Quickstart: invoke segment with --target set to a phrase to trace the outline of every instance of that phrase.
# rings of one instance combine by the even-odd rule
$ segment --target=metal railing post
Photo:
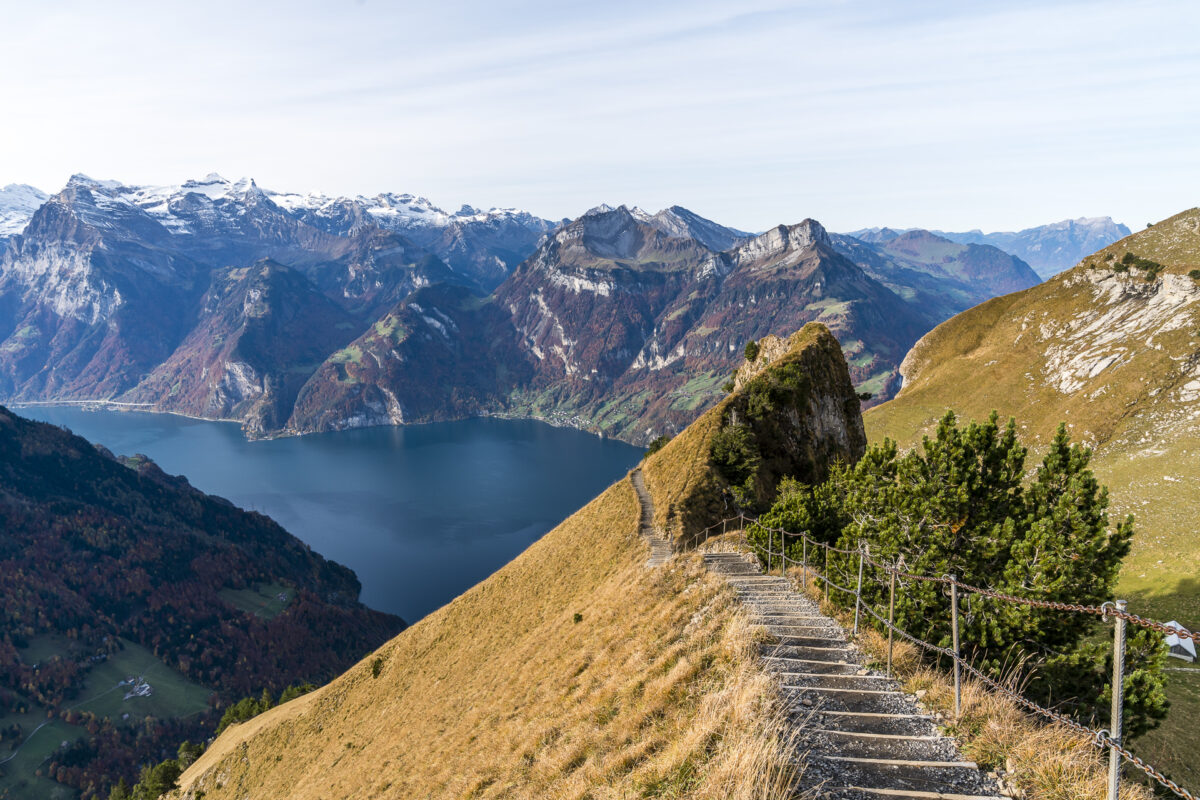
[[[807,591],[807,537],[802,537],[802,587],[805,592]]]
[[[956,576],[950,574],[951,598],[952,636],[954,671],[955,705],[955,721],[961,718],[961,666],[960,661],[959,632],[958,596]]]
[[[853,636],[857,638],[859,627],[860,608],[862,603],[862,590],[864,563],[865,554],[864,547],[860,544],[859,552],[860,558],[858,572],[858,580],[855,595],[856,601],[854,623]]]
[[[887,675],[889,678],[892,677],[893,663],[893,639],[895,600],[895,595],[896,575],[895,571],[890,571],[889,604],[888,629]]]
[[[1123,687],[1125,660],[1125,636],[1126,620],[1118,615],[1115,619],[1114,638],[1112,698],[1110,743],[1121,746],[1123,737]],[[1110,748],[1108,784],[1108,800],[1118,800],[1120,777],[1120,755],[1115,746]],[[1119,599],[1116,603],[1117,610],[1122,612],[1126,611],[1126,601]]]
[[[829,573],[829,549],[826,545],[824,551],[825,552],[824,579],[824,598],[827,603],[829,599],[829,588],[830,584]]]
[[[772,557],[773,535],[772,529],[767,528],[768,537],[767,548],[767,574],[770,574],[772,566]]]

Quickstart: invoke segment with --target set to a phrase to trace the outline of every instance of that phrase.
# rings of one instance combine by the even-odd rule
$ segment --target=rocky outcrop
[[[739,368],[732,393],[646,461],[644,471],[654,496],[660,499],[658,524],[682,544],[694,544],[706,528],[741,509],[754,510],[774,496],[779,482],[785,475],[813,485],[824,480],[833,462],[855,463],[863,454],[867,445],[859,402],[840,346],[827,327],[813,322],[786,339],[772,336],[761,339],[759,357]]]

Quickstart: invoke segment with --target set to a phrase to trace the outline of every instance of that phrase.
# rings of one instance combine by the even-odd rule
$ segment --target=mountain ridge
[[[359,198],[282,194],[214,174],[173,186],[139,187],[78,175],[40,207],[0,256],[0,396],[19,401],[100,399],[153,404],[159,410],[238,419],[249,436],[264,436],[499,413],[550,419],[639,442],[680,430],[716,400],[746,341],[820,320],[833,328],[851,352],[851,372],[862,391],[884,400],[899,385],[898,365],[915,338],[952,313],[1010,288],[1012,267],[991,250],[992,260],[942,253],[936,265],[829,234],[812,219],[753,235],[717,224],[677,205],[651,214],[633,206],[599,206],[577,219],[554,224],[509,210],[461,209],[451,215],[413,194]],[[245,340],[245,324],[260,325],[232,307],[216,314],[213,299],[265,258],[297,274],[280,315],[300,315],[294,322],[259,329],[293,339],[253,348],[261,355],[242,357],[228,343]],[[283,361],[269,366],[260,356],[268,351]],[[511,225],[524,226],[520,238],[509,237]],[[462,291],[432,291],[438,285],[462,287]],[[980,246],[953,246],[974,254]]]
[[[1084,257],[1132,233],[1127,226],[1105,217],[1080,217],[1014,231],[1001,231],[986,233],[979,229],[962,232],[929,231],[934,234],[961,244],[992,245],[1028,263],[1042,279],[1048,278],[1075,264]],[[847,234],[872,244],[886,243],[899,236],[920,228],[894,229],[884,227],[858,230]]]

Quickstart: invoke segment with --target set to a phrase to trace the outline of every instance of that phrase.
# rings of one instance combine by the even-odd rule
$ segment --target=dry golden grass
[[[749,626],[729,589],[705,572],[698,557],[679,558],[663,569],[645,569],[646,546],[636,534],[639,507],[628,480],[618,483],[486,581],[412,627],[327,686],[226,732],[184,776],[179,796],[194,798],[323,798],[623,798],[644,797],[761,800],[785,795],[794,778],[774,684],[757,664],[755,644],[763,629]]]
[[[709,457],[712,439],[721,427],[722,418],[730,398],[725,398],[665,445],[662,449],[646,458],[642,466],[647,486],[655,499],[655,525],[668,536],[674,539],[685,538],[679,511],[691,497],[702,491],[710,479]]]

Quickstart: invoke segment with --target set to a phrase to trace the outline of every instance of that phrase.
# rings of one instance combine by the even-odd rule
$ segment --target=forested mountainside
[[[513,210],[445,212],[410,194],[348,199],[266,192],[249,180],[230,182],[214,176],[172,187],[136,187],[75,176],[64,190],[41,204],[0,255],[0,397],[13,402],[63,399],[132,401],[162,410],[240,421],[250,436],[447,419],[492,413],[541,417],[639,442],[681,429],[714,402],[747,341],[817,320],[829,325],[848,351],[853,381],[876,402],[892,395],[899,383],[897,366],[915,339],[947,317],[989,297],[1033,284],[1037,278],[1024,264],[989,246],[957,245],[927,234],[874,244],[828,234],[813,220],[753,235],[712,222],[676,205],[652,215],[637,208],[599,206],[576,220],[556,224]]]
[[[1157,223],[1086,257],[1072,269],[1030,289],[988,301],[940,325],[917,343],[900,368],[906,381],[898,397],[866,413],[867,430],[874,441],[888,435],[906,446],[916,444],[949,408],[964,418],[983,419],[994,409],[1021,422],[1023,438],[1037,450],[1047,446],[1059,422],[1065,422],[1072,437],[1093,447],[1095,475],[1111,489],[1113,514],[1134,513],[1138,530],[1120,578],[1120,590],[1161,620],[1176,619],[1192,631],[1200,627],[1200,549],[1194,522],[1200,512],[1200,209],[1192,209]],[[1182,673],[1172,683],[1171,699],[1177,706],[1162,728],[1145,737],[1155,756],[1170,762],[1178,777],[1200,778],[1179,742],[1191,740],[1190,722],[1200,704],[1200,674]]]
[[[778,739],[771,702],[775,686],[756,662],[758,644],[731,591],[705,572],[699,560],[682,553],[667,567],[647,569],[647,546],[638,534],[639,503],[629,478],[623,478],[489,578],[403,632],[328,685],[225,731],[183,775],[174,798],[336,799],[341,798],[672,796],[693,799],[777,797],[790,754]],[[691,541],[709,522],[703,499],[731,489],[726,463],[713,457],[715,441],[737,427],[755,396],[763,425],[778,423],[798,438],[785,443],[756,428],[745,439],[787,473],[823,477],[833,459],[854,460],[864,444],[858,401],[836,341],[821,325],[809,325],[742,373],[738,388],[643,464],[655,505],[680,541]]]
[[[48,797],[58,781],[83,793],[107,795],[106,780],[135,777],[140,762],[158,760],[188,738],[199,742],[211,734],[222,707],[242,697],[303,682],[327,680],[404,627],[400,618],[367,609],[358,602],[359,584],[352,571],[319,556],[264,515],[242,511],[221,498],[207,496],[143,458],[120,459],[55,426],[29,421],[0,407],[0,597],[6,620],[0,631],[0,788],[14,798]]]

